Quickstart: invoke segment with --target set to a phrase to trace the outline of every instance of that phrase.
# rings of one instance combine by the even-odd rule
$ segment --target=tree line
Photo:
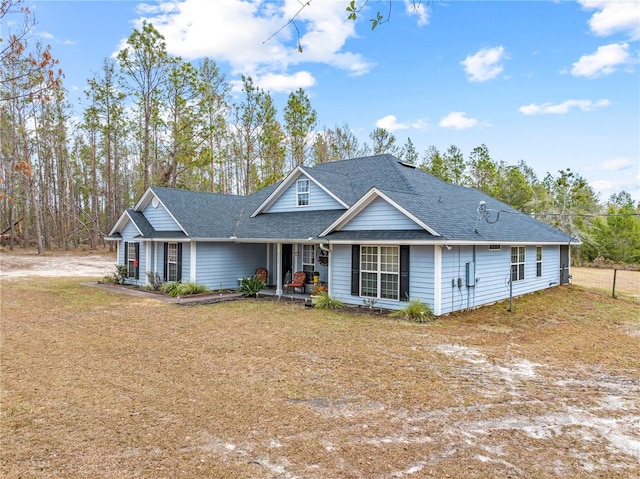
[[[118,57],[104,59],[100,71],[87,81],[84,109],[78,117],[69,102],[62,71],[48,46],[29,44],[28,31],[33,26],[30,11],[20,7],[21,0],[3,0],[0,18],[12,13],[24,18],[22,28],[2,40],[0,55],[0,207],[2,239],[10,245],[37,246],[39,253],[50,247],[73,248],[86,243],[92,248],[99,246],[124,209],[133,205],[148,186],[154,185],[222,193],[246,195],[277,182],[298,165],[309,165],[388,152],[450,183],[477,188],[582,240],[578,253],[587,259],[602,257],[616,261],[640,261],[640,207],[623,191],[602,204],[586,180],[568,168],[540,179],[526,163],[509,164],[493,160],[486,145],[475,147],[467,156],[453,144],[443,151],[434,146],[419,154],[409,137],[401,146],[391,132],[376,127],[362,143],[348,124],[319,128],[317,114],[303,88],[290,93],[282,113],[278,112],[270,93],[256,85],[250,76],[242,76],[232,98],[232,84],[209,57],[196,64],[168,54],[163,36],[148,22],[132,32]]]

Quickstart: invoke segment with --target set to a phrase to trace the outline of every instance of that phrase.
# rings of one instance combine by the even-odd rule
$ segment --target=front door
[[[560,245],[560,285],[569,283],[570,262],[569,245]]]
[[[283,282],[286,282],[286,280],[291,281],[293,274],[292,268],[293,266],[292,260],[293,256],[293,244],[282,244],[282,256],[281,260],[282,266],[281,275],[282,273]],[[290,274],[287,277],[287,272]]]

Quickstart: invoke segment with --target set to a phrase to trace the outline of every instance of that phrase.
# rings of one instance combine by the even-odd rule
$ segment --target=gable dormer
[[[172,213],[153,190],[151,186],[145,193],[134,208],[137,211],[141,212],[147,220],[156,231],[184,231],[184,230]]]
[[[252,215],[254,217],[259,214],[266,213],[296,212],[326,210],[346,209],[347,205],[325,185],[313,177],[311,173],[298,166],[282,182],[257,209]]]
[[[324,236],[334,231],[407,230],[424,230],[435,236],[440,236],[440,234],[378,189],[372,188],[348,210],[343,214],[330,226],[319,235]]]

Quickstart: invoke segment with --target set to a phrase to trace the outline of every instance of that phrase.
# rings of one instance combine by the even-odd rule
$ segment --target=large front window
[[[523,245],[518,247],[511,247],[511,281],[514,282],[526,279],[525,278],[525,248]]]
[[[399,300],[399,247],[395,246],[361,246],[360,262],[361,286],[360,295],[368,297]]]
[[[167,251],[167,281],[173,282],[178,280],[178,247],[177,243],[169,243]]]
[[[310,204],[309,193],[310,188],[309,183],[309,179],[298,179],[297,182],[297,186],[296,190],[297,192],[297,206],[307,206]]]

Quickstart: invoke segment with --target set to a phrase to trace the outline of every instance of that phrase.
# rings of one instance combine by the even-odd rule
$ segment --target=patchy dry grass
[[[306,309],[297,304],[250,300],[207,306],[188,307],[117,295],[69,281],[36,279],[2,281],[2,387],[0,473],[3,477],[89,477],[282,478],[513,477],[640,477],[640,305],[571,286],[515,299],[515,313],[508,313],[504,304],[449,316],[427,325],[395,321],[384,317]]]
[[[584,287],[595,288],[612,295],[613,290],[614,269],[586,267],[571,267],[572,283]],[[618,270],[616,273],[616,282],[615,291],[617,296],[625,297],[629,299],[640,301],[640,271],[636,270]]]

